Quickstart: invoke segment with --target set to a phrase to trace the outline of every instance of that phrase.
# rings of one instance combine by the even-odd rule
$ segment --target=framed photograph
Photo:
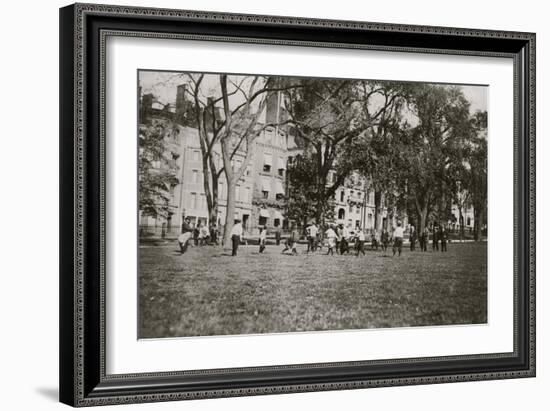
[[[535,34],[527,33],[98,5],[76,4],[60,9],[60,203],[61,207],[60,306],[60,400],[68,405],[82,406],[529,377],[535,375]]]

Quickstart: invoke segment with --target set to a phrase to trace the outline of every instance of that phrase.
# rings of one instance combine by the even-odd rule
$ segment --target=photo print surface
[[[137,74],[138,122],[138,338],[152,338],[281,333],[426,326],[487,324],[487,101],[488,85],[475,85],[221,73],[139,70]]]

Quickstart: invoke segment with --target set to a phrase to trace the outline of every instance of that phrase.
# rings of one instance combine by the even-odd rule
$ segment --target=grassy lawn
[[[219,247],[190,247],[186,254],[180,255],[175,242],[163,246],[140,247],[139,338],[260,333],[414,326],[487,323],[487,243],[450,243],[447,253],[436,252],[404,251],[401,257],[391,257],[391,249],[385,255],[380,251],[367,251],[367,256],[344,255],[326,256],[321,254],[305,255],[305,246],[299,246],[297,256],[280,254],[283,247],[268,246],[264,254],[259,254],[256,246],[240,246],[238,257],[232,257]]]

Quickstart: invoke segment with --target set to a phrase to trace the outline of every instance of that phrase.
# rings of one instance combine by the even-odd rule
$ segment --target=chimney
[[[176,105],[175,118],[175,122],[181,125],[185,125],[186,123],[187,112],[189,107],[188,103],[186,99],[186,95],[187,85],[185,84],[181,84],[177,86]]]
[[[150,94],[145,94],[143,95],[141,100],[140,115],[140,121],[142,124],[147,123],[150,121],[151,113],[152,115],[153,94],[149,93]]]
[[[275,124],[279,122],[278,115],[279,117],[279,93],[277,92],[269,95],[268,99],[266,103],[266,123],[271,123]]]
[[[207,97],[207,104],[205,108],[206,112],[205,121],[206,130],[210,132],[213,131],[212,128],[212,122],[213,120],[217,120],[217,109],[214,105],[214,98],[214,96]],[[213,113],[214,115],[214,119],[213,118]]]

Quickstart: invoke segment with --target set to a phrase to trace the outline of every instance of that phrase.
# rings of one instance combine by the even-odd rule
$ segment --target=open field
[[[176,241],[167,245],[140,247],[139,338],[146,338],[207,335],[216,335],[415,326],[487,323],[487,243],[451,243],[447,253],[436,252],[404,251],[401,257],[392,257],[390,248],[386,255],[379,251],[367,251],[367,256],[344,255],[326,256],[320,253],[305,255],[305,245],[299,245],[297,256],[281,254],[282,247],[270,246],[260,255],[256,246],[240,246],[238,257],[232,257],[220,247],[190,247],[186,254],[180,255]]]

